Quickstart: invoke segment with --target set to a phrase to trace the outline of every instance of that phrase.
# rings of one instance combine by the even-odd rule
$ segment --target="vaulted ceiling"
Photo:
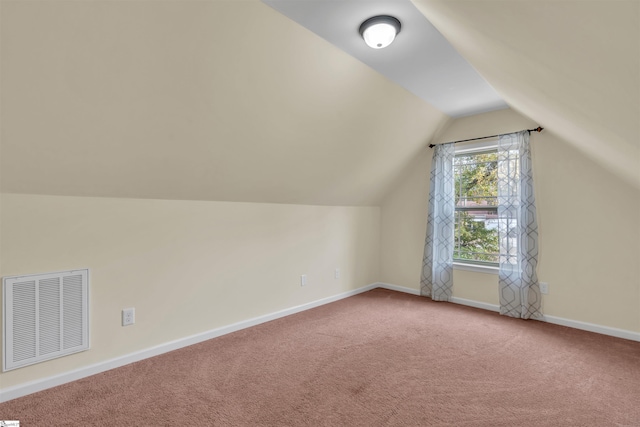
[[[359,60],[453,118],[508,108],[508,106],[494,90],[409,0],[342,0],[338,1],[316,0],[262,0],[262,1]],[[399,20],[401,28],[392,45],[384,49],[372,49],[365,44],[359,32],[360,23],[376,15],[389,15]]]
[[[84,2],[56,1],[2,2],[2,189],[8,192],[65,195],[346,205],[376,205],[392,179],[447,119],[446,115],[259,1],[110,1]]]
[[[348,54],[259,1],[173,1],[169,2],[111,1],[83,2],[55,0],[51,1],[2,1],[0,36],[1,72],[1,186],[3,192],[64,195],[347,205],[376,205],[405,166],[451,118]],[[571,142],[622,176],[640,182],[639,164],[640,68],[639,6],[637,2],[483,2],[414,0],[414,4],[513,108]]]
[[[549,131],[561,136],[611,171],[640,187],[640,4],[637,0],[617,1],[535,1],[411,0],[452,44],[500,94],[510,107],[542,124]]]

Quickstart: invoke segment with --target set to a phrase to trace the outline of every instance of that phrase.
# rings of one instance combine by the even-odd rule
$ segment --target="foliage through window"
[[[455,232],[454,261],[498,266],[499,256],[497,182],[497,150],[460,154],[456,155],[454,159],[455,193]]]

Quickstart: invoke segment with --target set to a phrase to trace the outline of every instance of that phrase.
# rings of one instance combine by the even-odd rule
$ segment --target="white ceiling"
[[[267,4],[369,66],[448,115],[454,117],[467,116],[509,107],[498,94],[452,46],[409,0],[343,0],[339,1],[325,0],[262,0]],[[383,50],[372,49],[365,45],[358,31],[360,24],[366,19],[378,15],[392,15],[401,21],[402,29],[393,44]]]

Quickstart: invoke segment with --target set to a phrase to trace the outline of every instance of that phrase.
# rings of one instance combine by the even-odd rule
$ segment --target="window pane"
[[[464,207],[469,208],[487,206],[497,206],[497,152],[486,153],[459,155],[454,158],[454,166],[456,197],[456,207]]]
[[[499,259],[498,218],[496,210],[474,210],[472,211],[456,211],[455,216],[455,236],[454,259],[497,263]]]
[[[456,192],[456,215],[454,259],[488,263],[497,263],[499,258],[498,220],[497,215],[497,151],[488,152],[463,154],[455,156],[454,163],[455,184]]]

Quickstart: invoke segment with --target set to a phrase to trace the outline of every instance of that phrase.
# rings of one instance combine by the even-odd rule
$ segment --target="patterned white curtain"
[[[453,164],[454,156],[454,143],[448,143],[434,146],[430,180],[429,208],[421,280],[421,295],[429,297],[436,301],[449,301],[452,295],[453,279],[454,220],[455,209]]]
[[[540,305],[541,299],[537,275],[538,241],[538,232],[532,172],[531,157],[528,131],[517,132],[499,137],[498,156],[498,202],[500,257],[499,282],[500,314],[525,319],[541,317]]]

